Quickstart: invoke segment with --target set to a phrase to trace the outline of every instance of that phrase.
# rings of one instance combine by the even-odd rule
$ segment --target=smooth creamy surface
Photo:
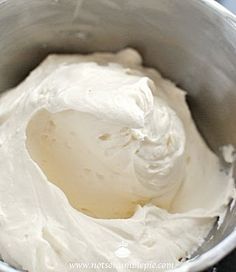
[[[178,261],[190,254],[201,244],[216,220],[217,216],[222,216],[230,199],[236,196],[232,178],[221,171],[218,158],[209,150],[196,129],[185,101],[185,93],[153,69],[142,67],[140,54],[131,49],[126,49],[116,54],[100,53],[89,55],[51,55],[29,75],[27,79],[14,89],[9,91],[0,98],[0,254],[5,261],[15,266],[30,271],[44,272],[83,271],[77,264],[105,263],[114,265],[109,271],[125,271],[121,264],[168,263],[174,267],[182,264]],[[168,270],[164,265],[160,269],[148,267],[148,271]],[[87,267],[87,271],[101,271],[101,267]],[[71,262],[76,264],[72,269]]]

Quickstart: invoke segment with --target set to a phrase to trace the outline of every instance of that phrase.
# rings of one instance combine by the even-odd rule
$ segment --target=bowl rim
[[[222,241],[206,252],[201,255],[196,257],[188,262],[187,262],[180,267],[171,271],[176,272],[197,272],[212,266],[217,263],[221,260],[236,248],[236,225],[234,229],[227,237],[225,237]],[[194,0],[201,3],[204,7],[212,10],[216,15],[220,15],[225,20],[228,25],[234,29],[236,34],[236,15],[226,8],[220,3],[213,0]],[[234,200],[234,206],[236,203]]]

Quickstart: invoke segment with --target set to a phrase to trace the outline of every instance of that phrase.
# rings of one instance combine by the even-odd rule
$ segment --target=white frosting
[[[223,157],[225,161],[226,162],[232,164],[236,159],[235,148],[231,145],[224,145],[226,146],[222,146],[221,149]]]
[[[127,49],[115,54],[99,53],[85,56],[79,55],[51,55],[18,86],[1,97],[0,104],[0,254],[5,261],[17,267],[32,271],[71,271],[70,262],[119,264],[141,262],[169,263],[179,266],[179,259],[185,257],[196,249],[207,235],[217,217],[222,215],[230,199],[236,196],[232,179],[221,172],[219,160],[206,146],[195,127],[185,101],[185,93],[169,81],[162,78],[156,70],[141,67],[141,58],[135,50]],[[120,271],[115,266],[113,271]]]

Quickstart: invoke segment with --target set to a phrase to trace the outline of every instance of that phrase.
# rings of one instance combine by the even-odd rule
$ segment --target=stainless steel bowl
[[[0,92],[14,86],[19,82],[49,53],[71,53],[78,52],[86,53],[96,51],[115,51],[128,46],[136,48],[143,54],[146,65],[156,67],[166,76],[188,91],[188,98],[194,118],[201,132],[212,149],[218,154],[220,145],[232,143],[236,146],[236,17],[212,0],[191,0],[187,1],[177,0],[66,0],[0,0]],[[193,259],[181,267],[179,271],[199,271],[215,263],[236,247],[236,206],[228,212],[222,227],[212,230],[213,239],[208,239],[195,255]],[[13,271],[6,268],[0,264],[0,271]]]

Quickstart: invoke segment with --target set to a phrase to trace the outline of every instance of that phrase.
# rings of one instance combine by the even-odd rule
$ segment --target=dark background
[[[211,268],[208,269],[203,272],[236,272],[236,250],[234,250],[234,251],[217,264]],[[236,14],[236,0],[218,0],[217,2],[221,3],[223,5],[234,13]]]

